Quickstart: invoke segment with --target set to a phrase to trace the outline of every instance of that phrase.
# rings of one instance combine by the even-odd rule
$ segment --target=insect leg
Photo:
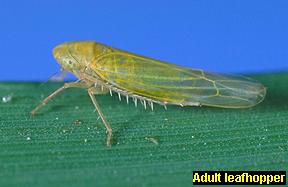
[[[90,89],[88,89],[88,93],[91,99],[93,104],[102,120],[105,126],[108,133],[107,138],[106,145],[110,147],[111,145],[112,134],[112,130],[111,126],[110,126],[101,110],[99,105],[97,101],[96,102],[96,98],[93,93]]]
[[[30,112],[33,115],[41,108],[46,105],[49,101],[63,91],[68,88],[75,87],[87,87],[85,83],[81,82],[79,82],[79,79],[78,81],[70,83],[66,83],[61,87],[55,91],[47,97],[34,109]]]

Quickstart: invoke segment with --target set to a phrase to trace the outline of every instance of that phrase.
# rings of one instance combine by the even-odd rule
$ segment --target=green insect
[[[126,97],[127,103],[131,97],[136,106],[139,99],[146,109],[148,105],[153,111],[153,103],[163,105],[166,109],[166,105],[193,106],[198,106],[202,105],[209,106],[227,108],[242,108],[251,107],[259,103],[264,99],[266,92],[265,87],[258,82],[245,77],[222,75],[206,72],[202,70],[183,67],[142,56],[134,54],[105,45],[92,41],[80,41],[78,42],[67,42],[55,47],[53,51],[54,56],[63,69],[72,73],[79,79],[76,82],[66,83],[42,101],[31,113],[34,114],[54,97],[67,88],[75,87],[79,87],[87,89],[89,95],[107,130],[107,146],[111,146],[112,133],[112,129],[102,112],[98,104],[94,94],[103,94],[109,92],[114,92],[118,94],[120,101],[122,96]]]

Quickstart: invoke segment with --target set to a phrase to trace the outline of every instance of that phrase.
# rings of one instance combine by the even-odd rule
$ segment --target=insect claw
[[[129,98],[127,94],[126,97],[127,105],[129,102]]]
[[[103,85],[101,85],[101,89],[103,92],[104,88]]]
[[[110,88],[109,92],[110,90],[110,94],[112,97],[112,90]]]
[[[97,87],[97,82],[95,82],[94,86]]]
[[[137,98],[134,98],[135,107],[137,107]]]
[[[118,93],[118,97],[121,102],[121,96],[119,92]]]

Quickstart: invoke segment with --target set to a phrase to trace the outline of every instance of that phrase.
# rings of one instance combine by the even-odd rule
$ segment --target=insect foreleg
[[[88,93],[91,99],[93,104],[102,120],[106,128],[108,135],[107,133],[107,138],[106,145],[110,147],[111,145],[112,134],[112,130],[111,126],[110,126],[101,110],[99,105],[97,101],[96,102],[96,97],[94,96],[93,91],[92,89],[88,89]]]
[[[66,83],[61,87],[55,91],[47,97],[34,109],[30,112],[33,115],[41,108],[46,105],[49,101],[63,91],[68,88],[75,87],[85,87],[86,89],[87,85],[83,82],[79,82],[79,79],[78,81],[70,83]]]

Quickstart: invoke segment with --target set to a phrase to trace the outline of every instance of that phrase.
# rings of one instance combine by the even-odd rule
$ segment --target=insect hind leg
[[[47,104],[51,99],[55,97],[60,93],[64,91],[65,89],[73,87],[87,87],[87,86],[84,82],[80,82],[80,80],[78,80],[78,81],[70,83],[66,83],[61,87],[55,91],[43,100],[42,100],[40,104],[30,112],[32,115],[36,115],[34,114],[41,108]]]
[[[88,89],[88,93],[91,99],[94,106],[103,122],[106,128],[108,135],[107,133],[107,138],[106,145],[110,147],[111,146],[112,134],[112,130],[111,126],[110,126],[101,110],[99,105],[97,101],[95,95],[94,97],[94,93],[92,89]]]

